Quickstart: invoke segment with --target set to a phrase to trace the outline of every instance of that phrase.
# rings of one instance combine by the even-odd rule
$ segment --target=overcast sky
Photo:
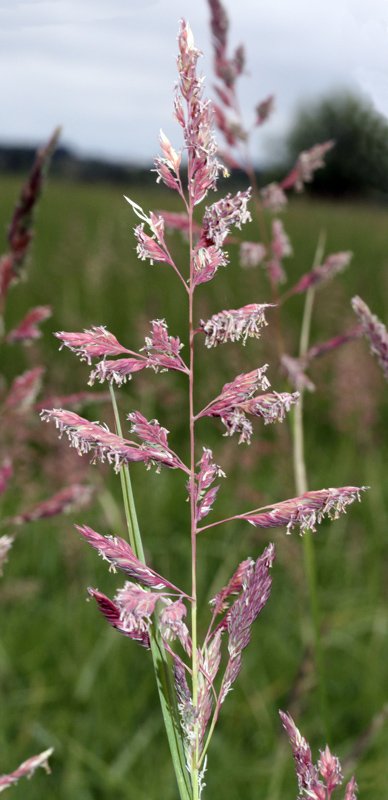
[[[1,116],[0,141],[43,141],[56,124],[63,124],[63,142],[84,153],[106,156],[115,159],[150,161],[158,151],[158,133],[161,126],[174,142],[175,128],[172,118],[172,89],[175,79],[176,36],[179,18],[184,17],[190,22],[197,44],[204,53],[202,68],[211,90],[211,49],[207,0],[0,0],[0,100]],[[299,100],[319,95],[337,85],[357,88],[370,96],[377,108],[388,116],[388,0],[224,0],[230,19],[229,41],[233,47],[243,42],[246,48],[248,73],[240,82],[242,105],[248,119],[254,104],[273,92],[276,97],[276,111],[271,122],[261,131],[256,150],[259,157],[273,152],[290,122]]]

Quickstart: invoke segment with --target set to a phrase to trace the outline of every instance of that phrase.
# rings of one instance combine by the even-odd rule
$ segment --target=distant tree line
[[[79,181],[90,182],[99,182],[104,181],[112,183],[133,184],[143,183],[151,185],[155,182],[155,175],[150,173],[150,167],[115,162],[89,157],[81,157],[67,147],[59,146],[53,155],[50,173],[58,177]],[[34,158],[36,147],[32,146],[27,146],[0,144],[0,171],[4,173],[27,173]]]
[[[345,91],[341,91],[327,96],[315,103],[305,104],[299,111],[287,139],[287,145],[289,164],[293,163],[299,152],[308,149],[316,143],[331,139],[335,140],[335,146],[325,159],[326,168],[317,171],[311,188],[313,192],[335,196],[345,195],[362,196],[372,195],[379,196],[388,196],[388,120],[375,109],[367,98]]]
[[[388,198],[388,120],[377,111],[366,98],[343,90],[328,96],[315,103],[304,104],[299,110],[286,140],[286,158],[284,163],[261,168],[257,173],[258,182],[262,185],[273,180],[281,180],[295,162],[300,152],[308,149],[317,143],[332,139],[337,143],[325,158],[326,168],[316,171],[313,183],[308,186],[307,191],[337,197],[342,196]],[[54,154],[51,171],[53,175],[75,181],[92,182],[106,182],[126,185],[139,184],[151,186],[155,184],[155,173],[151,171],[153,166],[120,163],[89,157],[81,157],[67,147],[59,146]],[[35,153],[35,146],[0,145],[0,172],[27,173]],[[246,187],[246,175],[235,171],[225,184],[225,191],[234,191]]]

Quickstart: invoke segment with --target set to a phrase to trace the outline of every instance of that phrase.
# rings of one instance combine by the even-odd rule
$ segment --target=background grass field
[[[84,475],[97,486],[91,508],[60,520],[37,522],[20,531],[1,584],[0,677],[1,681],[0,772],[7,772],[30,754],[54,745],[53,776],[39,775],[11,790],[14,798],[73,800],[173,800],[176,792],[148,654],[108,628],[93,605],[85,602],[88,584],[112,594],[121,581],[78,539],[72,522],[88,523],[102,533],[124,533],[119,480],[106,469],[89,466],[63,443],[58,451],[54,430],[36,420],[32,427],[32,441],[17,486],[4,503],[4,513],[50,494],[67,481]],[[338,755],[352,761],[355,745],[387,703],[388,627],[387,580],[388,576],[387,387],[364,342],[357,342],[316,363],[312,375],[318,391],[306,399],[306,448],[310,488],[355,484],[372,486],[369,492],[336,523],[322,524],[315,539],[329,701],[330,744]],[[6,326],[11,327],[31,305],[50,303],[55,310],[38,348],[2,347],[2,371],[8,381],[29,364],[45,362],[45,394],[65,394],[85,389],[89,369],[68,351],[59,353],[52,330],[77,330],[102,323],[134,350],[142,345],[150,319],[166,317],[171,333],[186,339],[186,298],[169,268],[137,262],[132,231],[135,221],[118,188],[49,182],[39,212],[36,237],[27,282],[11,291]],[[224,708],[212,745],[205,797],[215,800],[281,800],[297,796],[292,760],[276,711],[289,708],[316,750],[325,743],[309,644],[311,638],[301,539],[275,529],[268,534],[237,522],[204,534],[199,543],[199,574],[203,629],[207,620],[207,602],[244,556],[258,556],[268,541],[276,541],[277,552],[271,599],[255,626],[240,677]],[[289,285],[310,268],[320,231],[326,232],[328,252],[350,249],[355,255],[349,270],[317,293],[311,342],[332,337],[354,323],[349,298],[359,293],[385,322],[388,317],[388,209],[361,205],[335,205],[304,199],[292,202],[284,220],[296,253],[288,263]],[[289,426],[255,426],[256,436],[250,448],[223,437],[220,423],[207,420],[198,429],[202,443],[212,447],[216,460],[228,473],[212,519],[294,495]],[[189,586],[188,512],[182,478],[166,471],[157,476],[140,465],[132,472],[143,537],[152,566],[185,586]],[[184,376],[146,371],[119,392],[122,414],[138,408],[149,418],[155,417],[171,431],[172,446],[187,453],[187,400]],[[261,341],[225,346],[210,352],[198,346],[198,408],[236,374],[269,361],[272,386],[280,391],[286,386],[276,364],[271,314]],[[239,267],[236,246],[230,246],[230,266],[219,271],[213,282],[198,289],[197,319],[223,309],[271,299],[261,270],[244,271]],[[387,768],[388,726],[385,722],[370,740],[355,768],[362,800],[388,798]],[[284,308],[284,327],[288,353],[296,353],[303,297],[291,300]],[[143,191],[141,187],[131,196],[146,209],[174,208],[172,196],[159,189]],[[9,220],[19,185],[9,178],[2,183],[1,226]],[[112,420],[109,404],[86,407],[91,419]],[[171,244],[181,264],[187,259],[184,243],[175,235]],[[256,238],[254,224],[243,238]]]

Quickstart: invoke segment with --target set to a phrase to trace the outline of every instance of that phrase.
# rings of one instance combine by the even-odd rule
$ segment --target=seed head
[[[112,334],[103,326],[96,326],[81,333],[66,332],[61,331],[54,334],[61,342],[60,349],[67,347],[73,352],[80,357],[81,361],[86,361],[90,366],[92,358],[99,358],[107,356],[114,356],[129,352],[126,348],[121,345],[113,334]]]
[[[41,332],[38,326],[52,315],[52,309],[48,306],[39,306],[30,310],[18,325],[18,326],[9,332],[6,338],[7,343],[21,342],[28,343],[41,337]]]
[[[53,748],[50,748],[37,755],[31,757],[24,762],[13,772],[7,775],[0,776],[0,793],[9,787],[17,783],[21,777],[25,777],[30,778],[39,767],[43,768],[48,774],[50,771],[48,760],[51,756],[53,752]]]
[[[361,323],[364,334],[369,340],[371,351],[377,358],[386,379],[388,380],[388,331],[381,321],[372,313],[366,303],[360,297],[356,296],[352,301],[353,309]]]
[[[315,532],[317,524],[321,523],[326,516],[330,519],[337,519],[341,513],[345,513],[347,506],[356,500],[360,500],[360,492],[366,490],[367,487],[357,487],[347,486],[347,487],[324,489],[316,491],[307,492],[300,496],[271,506],[269,511],[248,514],[241,516],[253,525],[259,527],[287,527],[287,533],[291,533],[294,527],[299,526],[301,535],[309,530]]]
[[[259,265],[265,257],[267,252],[265,247],[260,243],[246,241],[241,243],[240,248],[240,263],[243,268],[253,268]]]
[[[236,310],[221,311],[206,321],[201,320],[200,326],[206,335],[205,343],[206,347],[210,348],[229,341],[234,342],[242,339],[244,346],[248,338],[259,338],[263,326],[267,325],[265,317],[265,310],[272,304],[251,304]]]

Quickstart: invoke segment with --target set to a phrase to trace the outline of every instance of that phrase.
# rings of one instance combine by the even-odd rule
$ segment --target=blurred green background
[[[125,534],[118,479],[108,469],[90,466],[63,442],[58,449],[55,431],[35,420],[16,486],[3,500],[5,515],[53,492],[67,482],[85,477],[97,486],[92,507],[64,518],[33,523],[19,532],[1,583],[0,679],[1,683],[0,772],[7,772],[31,754],[54,745],[51,778],[40,774],[11,790],[15,800],[113,800],[171,800],[177,796],[155,690],[150,655],[109,628],[86,597],[86,586],[95,586],[110,595],[123,583],[74,533],[73,522],[87,523],[102,533]],[[315,538],[329,705],[330,746],[354,768],[363,800],[388,797],[386,789],[388,621],[387,590],[388,565],[387,415],[387,385],[365,342],[359,340],[316,362],[311,374],[318,388],[305,402],[307,464],[310,488],[368,484],[372,489],[337,522],[322,524]],[[2,347],[2,371],[8,382],[30,364],[45,363],[44,396],[85,390],[89,368],[68,351],[59,352],[52,332],[104,324],[128,347],[139,349],[152,319],[166,317],[171,332],[186,341],[187,311],[183,289],[167,266],[137,262],[132,227],[137,224],[118,187],[49,181],[39,209],[35,243],[26,281],[10,292],[6,321],[9,330],[32,305],[51,304],[54,312],[38,345],[26,351],[20,346]],[[224,707],[210,751],[205,798],[281,800],[297,796],[291,753],[278,719],[278,708],[290,710],[317,754],[325,742],[310,648],[311,632],[301,539],[282,530],[262,531],[237,523],[205,533],[199,540],[199,584],[202,630],[208,625],[208,601],[243,558],[260,554],[268,541],[277,543],[271,599],[255,625],[239,678]],[[294,246],[294,256],[285,263],[291,285],[311,267],[319,233],[325,231],[328,252],[351,249],[355,254],[350,269],[317,292],[311,343],[332,337],[355,323],[349,299],[359,293],[383,321],[388,319],[388,209],[371,205],[333,204],[303,197],[292,201],[283,221]],[[289,426],[255,426],[255,437],[250,448],[223,437],[220,422],[207,420],[198,429],[198,444],[210,446],[226,474],[212,519],[295,495]],[[132,472],[141,527],[150,564],[174,581],[189,587],[188,511],[184,481],[175,472],[152,473],[138,465]],[[187,453],[187,401],[185,375],[155,374],[148,369],[119,391],[122,414],[138,408],[149,418],[155,417],[171,431],[170,442],[181,453]],[[287,387],[277,367],[271,314],[261,340],[225,346],[209,352],[199,344],[197,360],[197,408],[202,407],[228,379],[268,361],[271,384],[279,391]],[[241,270],[236,245],[231,245],[229,267],[219,270],[214,281],[197,289],[197,320],[225,308],[271,300],[263,270]],[[288,353],[296,355],[304,297],[295,297],[284,306],[282,316]],[[146,209],[178,208],[164,189],[137,187],[129,194]],[[7,177],[2,186],[0,225],[4,228],[10,218],[21,182]],[[111,423],[109,404],[86,407],[84,415]],[[170,244],[180,264],[187,263],[187,249],[177,234]],[[256,239],[255,222],[243,231],[245,239]],[[360,745],[372,722],[374,733]]]

